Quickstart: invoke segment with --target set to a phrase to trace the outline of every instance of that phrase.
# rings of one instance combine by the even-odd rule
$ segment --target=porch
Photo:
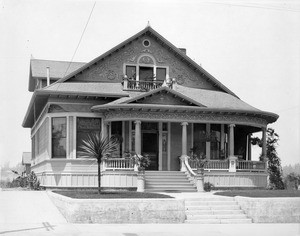
[[[259,161],[241,161],[237,160],[236,165],[236,172],[232,172],[230,169],[230,165],[229,160],[209,160],[204,167],[205,173],[204,178],[204,182],[208,182],[217,188],[230,188],[234,187],[243,188],[258,188],[256,187],[264,188],[267,184],[267,176],[265,162]],[[168,191],[191,192],[196,191],[196,165],[194,161],[189,159],[188,162],[182,163],[184,167],[181,171],[146,171],[145,180],[145,191]],[[114,182],[115,186],[121,185],[122,181],[118,173],[137,173],[137,168],[130,159],[122,158],[113,158],[105,160],[102,164],[103,176],[105,176],[107,184]]]

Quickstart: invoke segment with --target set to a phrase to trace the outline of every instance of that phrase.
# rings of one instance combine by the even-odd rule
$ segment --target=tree
[[[98,168],[98,192],[100,195],[101,191],[101,170],[100,165],[104,158],[106,158],[110,157],[112,153],[116,151],[119,145],[119,144],[118,140],[113,137],[111,138],[106,137],[102,137],[101,133],[92,133],[88,135],[86,139],[82,140],[82,145],[78,148],[82,151],[79,151],[79,156],[82,158],[92,158],[97,160]]]
[[[266,153],[268,161],[269,184],[269,188],[274,189],[284,189],[284,185],[282,177],[282,172],[281,161],[277,154],[276,149],[278,144],[279,136],[275,131],[273,128],[268,128],[267,131]],[[255,137],[251,139],[251,143],[254,145],[258,145],[258,146],[262,147],[263,140],[258,138],[259,137]],[[262,154],[259,159],[262,160]]]

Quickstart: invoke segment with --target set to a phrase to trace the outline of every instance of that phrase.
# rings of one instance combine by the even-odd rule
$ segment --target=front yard
[[[140,198],[138,199],[144,198],[142,199],[149,198],[171,198],[173,197],[167,195],[154,193],[137,192],[131,191],[102,191],[101,194],[98,194],[97,190],[86,190],[88,191],[80,190],[72,190],[66,191],[60,190],[62,191],[52,191],[55,193],[63,195],[69,197],[79,199],[125,199],[127,198],[134,199]]]

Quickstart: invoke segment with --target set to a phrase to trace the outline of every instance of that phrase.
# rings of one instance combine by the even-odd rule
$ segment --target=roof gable
[[[169,42],[149,26],[123,42],[100,56],[71,73],[58,81],[59,82],[64,82],[68,80],[73,81],[81,81],[86,77],[93,77],[93,79],[87,82],[95,82],[96,79],[102,76],[107,80],[113,82],[120,82],[123,77],[123,67],[119,65],[117,67],[114,63],[120,61],[124,64],[123,58],[119,56],[120,52],[123,51],[123,55],[127,56],[130,64],[130,60],[136,60],[135,55],[130,55],[132,54],[135,42],[142,39],[144,37],[150,37],[155,40],[157,44],[166,49],[165,51],[157,50],[155,55],[157,62],[164,66],[164,61],[168,61],[170,64],[170,74],[175,74],[178,83],[190,87],[195,87],[226,92],[235,96],[237,96],[191,59],[181,50]],[[151,49],[145,48],[139,53],[143,52],[148,59],[155,53],[150,50]],[[175,59],[171,57],[166,58],[166,52],[175,56]],[[112,69],[114,66],[119,68],[119,71]],[[184,63],[185,68],[179,67]],[[111,60],[111,63],[105,63],[110,60]],[[123,49],[127,47],[127,51]],[[198,74],[196,76],[190,74]]]
[[[155,90],[149,91],[151,92],[144,93],[121,102],[121,104],[147,104],[166,105],[171,105],[188,106],[192,106],[205,107],[204,105],[186,96],[171,89],[167,87],[162,87]]]

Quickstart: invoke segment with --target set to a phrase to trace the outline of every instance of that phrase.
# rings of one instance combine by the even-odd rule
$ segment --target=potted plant
[[[132,156],[131,154],[131,158],[136,166],[137,166],[138,170],[137,183],[137,191],[140,192],[144,192],[145,186],[145,180],[144,176],[145,172],[145,168],[149,166],[151,162],[150,159],[148,155],[143,155],[135,153]]]

